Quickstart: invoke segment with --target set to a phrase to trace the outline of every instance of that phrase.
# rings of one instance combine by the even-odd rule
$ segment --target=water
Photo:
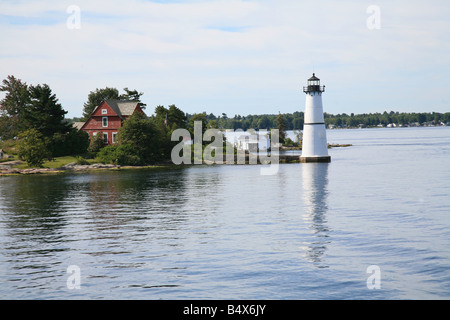
[[[0,177],[0,299],[450,299],[450,128],[413,128],[334,130],[327,132],[329,143],[352,143],[352,147],[331,149],[332,162],[328,164],[281,164],[277,175],[260,175],[260,166],[243,165],[203,166],[165,170],[138,170],[51,175]],[[367,267],[378,265],[380,289],[369,289]],[[80,289],[71,289],[67,268],[74,265],[80,269]]]

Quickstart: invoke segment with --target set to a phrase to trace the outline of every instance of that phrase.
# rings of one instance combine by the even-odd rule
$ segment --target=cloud
[[[301,87],[314,69],[327,87],[324,108],[331,113],[384,111],[388,106],[403,111],[427,111],[429,107],[441,112],[449,107],[441,101],[448,100],[448,63],[450,26],[448,21],[449,5],[442,1],[427,3],[416,1],[401,2],[379,1],[381,29],[369,30],[366,25],[368,4],[363,4],[358,1],[246,1],[242,0],[194,1],[48,1],[1,1],[0,6],[1,47],[0,52],[0,75],[3,79],[11,73],[30,83],[48,83],[71,116],[80,115],[89,91],[105,86],[134,88],[145,93],[143,98],[152,112],[152,106],[174,103],[187,112],[206,112],[235,114],[290,112],[302,110],[304,102]],[[70,15],[66,10],[71,4],[80,7],[81,29],[69,30],[66,23]],[[431,90],[435,98],[414,97],[419,87]]]

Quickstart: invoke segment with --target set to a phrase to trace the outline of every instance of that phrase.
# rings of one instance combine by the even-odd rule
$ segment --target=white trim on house
[[[102,127],[108,127],[108,117],[102,117]],[[106,119],[106,124],[105,122]]]

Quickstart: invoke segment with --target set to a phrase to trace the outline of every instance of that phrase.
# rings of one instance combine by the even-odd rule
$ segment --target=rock
[[[95,164],[85,165],[79,165],[75,163],[71,163],[64,166],[62,167],[65,169],[75,170],[80,171],[80,170],[99,169],[109,169],[118,168],[121,166],[111,164],[93,163]]]
[[[17,174],[21,173],[21,170],[19,169],[11,168],[3,171],[5,172],[3,173],[8,174]]]
[[[69,163],[61,167],[65,169],[68,168],[66,169],[74,167],[76,164],[76,162],[71,162],[73,163]]]

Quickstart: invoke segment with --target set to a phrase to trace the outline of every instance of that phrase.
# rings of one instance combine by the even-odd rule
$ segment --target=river
[[[351,147],[330,149],[331,164],[281,164],[275,175],[261,175],[260,165],[198,165],[159,170],[149,169],[79,173],[56,175],[31,175],[0,177],[0,299],[338,299],[450,299],[450,127],[428,128],[399,128],[327,130],[328,143],[351,143]]]

